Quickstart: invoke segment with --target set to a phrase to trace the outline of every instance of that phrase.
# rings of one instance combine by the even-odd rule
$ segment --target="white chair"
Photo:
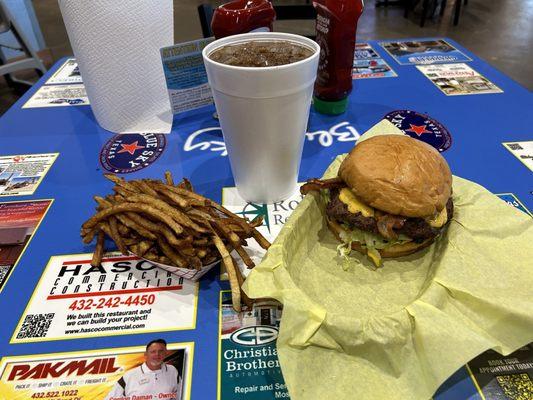
[[[18,71],[28,69],[34,69],[40,77],[46,72],[46,68],[36,53],[32,48],[29,42],[15,20],[12,16],[2,0],[0,0],[0,33],[11,32],[18,43],[19,47],[10,46],[0,43],[0,76],[4,75],[8,85],[16,90],[23,92],[34,83],[27,81],[13,77],[11,74]],[[25,58],[11,62],[8,62],[1,48],[7,48],[21,51],[25,54]]]

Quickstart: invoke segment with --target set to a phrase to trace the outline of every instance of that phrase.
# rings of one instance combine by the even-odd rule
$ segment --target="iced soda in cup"
[[[263,32],[236,35],[216,40],[204,48],[203,56],[230,161],[232,171],[239,194],[248,202],[269,203],[285,199],[295,192],[317,69],[320,49],[315,42],[302,36],[284,33]]]

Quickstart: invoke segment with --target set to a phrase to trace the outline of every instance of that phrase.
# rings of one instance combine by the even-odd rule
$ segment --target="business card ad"
[[[289,397],[279,363],[277,355],[276,342],[282,310],[281,304],[274,300],[262,300],[256,301],[251,309],[246,308],[240,313],[234,312],[230,291],[221,291],[220,296],[219,350],[219,361],[218,400],[269,400],[281,398],[288,399]]]
[[[507,142],[502,143],[504,147],[529,169],[533,172],[533,140],[531,141]]]
[[[378,59],[360,60],[354,60],[354,63],[352,71],[352,79],[384,78],[391,77],[396,77],[397,75],[386,62],[382,59]]]
[[[533,344],[529,344],[507,356],[503,356],[495,351],[490,350],[478,356],[468,363],[466,367],[482,399],[487,400],[505,400],[509,399],[524,400],[531,399],[533,395]]]
[[[58,153],[51,153],[47,154],[28,154],[4,156],[0,156],[0,197],[21,196],[33,195],[41,182],[59,155]]]
[[[427,78],[447,96],[485,94],[504,93],[501,89],[489,80],[467,65],[462,62],[457,64],[443,64],[423,66],[416,66]]]
[[[186,280],[134,256],[126,256],[111,254],[104,258],[99,266],[91,266],[91,254],[52,256],[14,332],[11,343],[30,342],[143,333],[195,329],[198,291],[198,283]]]
[[[353,64],[352,75],[352,79],[384,78],[387,77],[396,77],[397,75],[394,71],[378,54],[369,43],[357,43],[355,47]]]
[[[82,83],[82,79],[76,59],[70,58],[64,62],[52,76],[44,83],[48,85],[53,84],[78,84]]]
[[[0,293],[25,251],[52,203],[54,200],[35,200],[31,201],[5,202],[0,203]]]
[[[426,64],[447,63],[471,61],[469,57],[457,49],[453,45],[442,39],[435,39],[431,40],[395,41],[380,42],[380,45],[401,65]]]
[[[525,213],[533,217],[533,215],[521,201],[512,193],[502,193],[500,194],[496,194],[496,197],[497,196],[511,206],[516,208]]]
[[[66,400],[128,400],[161,399],[184,400],[190,399],[194,343],[166,343],[155,336],[149,342],[137,347],[115,348],[63,353],[8,357],[3,357],[0,362],[0,394],[2,399],[43,399]]]
[[[90,104],[85,88],[84,84],[70,84],[66,85],[42,85],[22,107],[23,108],[42,108],[51,107],[74,106],[81,106]]]
[[[165,47],[160,50],[172,110],[174,114],[196,109],[213,103],[213,99],[206,72],[202,55],[202,50],[215,39],[208,38]]]

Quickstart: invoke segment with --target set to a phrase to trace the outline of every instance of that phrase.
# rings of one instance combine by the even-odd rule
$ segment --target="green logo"
[[[268,212],[268,208],[266,204],[247,203],[244,207],[242,212],[237,213],[250,220],[252,220],[258,216],[263,216],[263,226],[266,226],[270,233],[270,225]]]

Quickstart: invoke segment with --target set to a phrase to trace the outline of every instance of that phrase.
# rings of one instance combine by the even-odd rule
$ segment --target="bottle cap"
[[[323,114],[334,115],[338,115],[343,113],[347,110],[348,99],[347,97],[343,99],[336,101],[328,101],[322,100],[314,96],[313,99],[313,104],[316,111]]]

